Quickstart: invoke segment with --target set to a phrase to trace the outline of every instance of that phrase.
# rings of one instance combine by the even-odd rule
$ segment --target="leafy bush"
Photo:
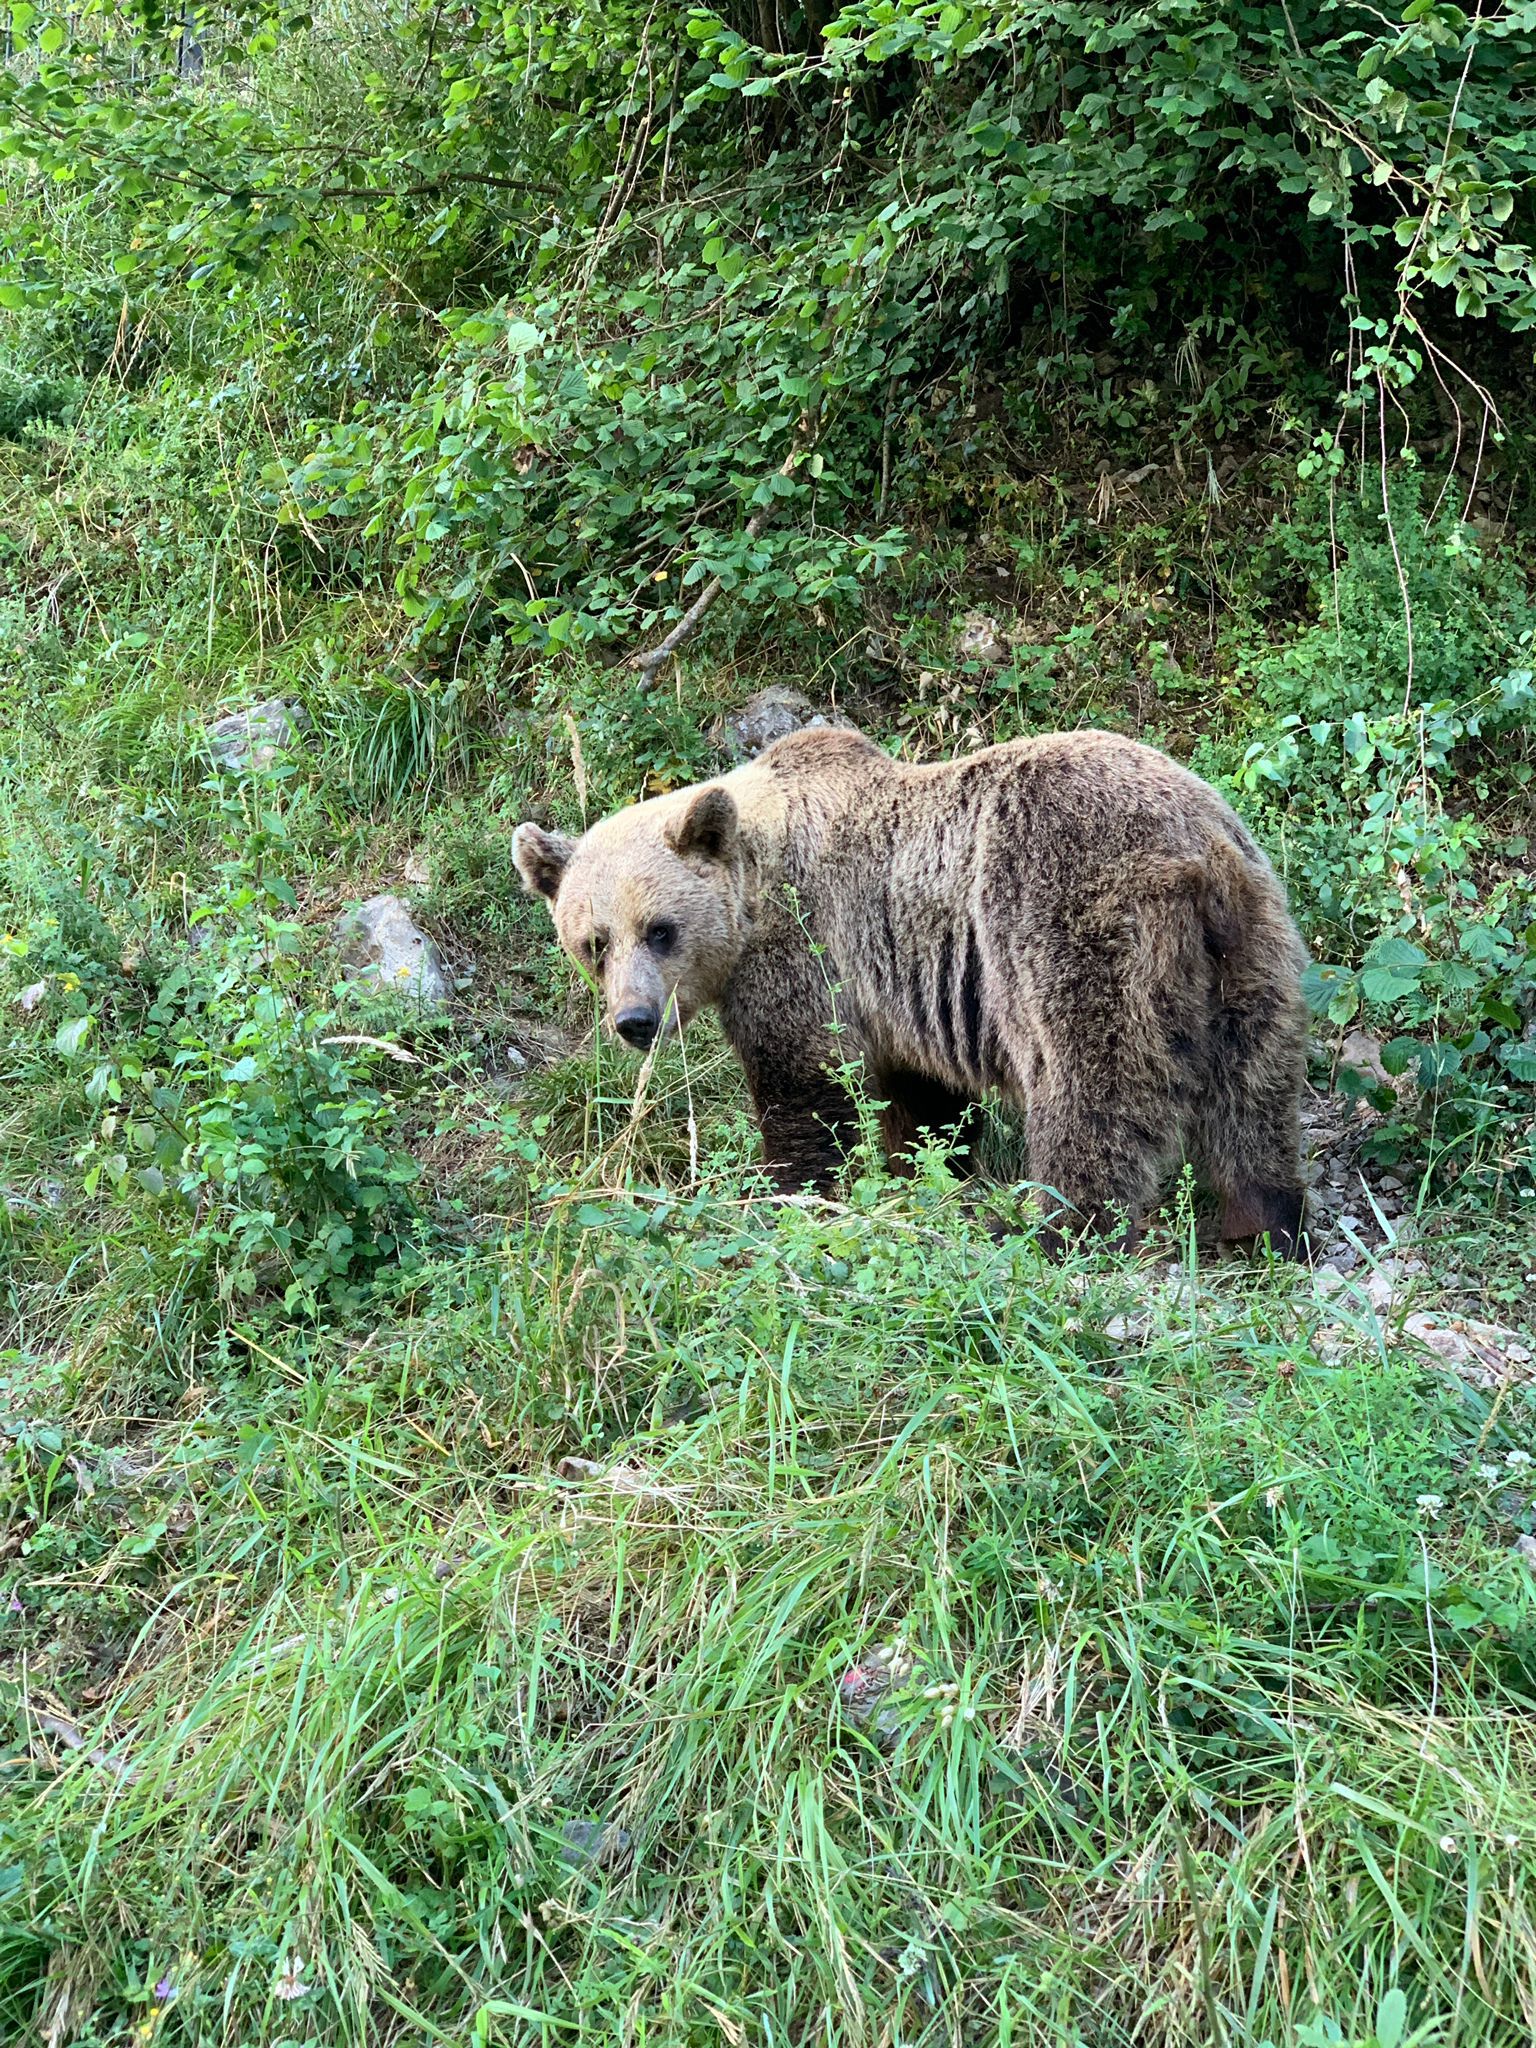
[[[231,332],[281,329],[293,395],[311,414],[303,460],[279,445],[269,488],[290,545],[332,575],[391,575],[419,635],[440,653],[493,630],[542,648],[658,632],[714,576],[747,601],[836,616],[913,541],[894,508],[925,493],[924,421],[946,383],[1037,385],[1026,434],[1050,433],[1063,411],[1130,449],[1171,414],[1184,441],[1258,428],[1284,384],[1295,399],[1343,329],[1335,287],[1341,241],[1352,277],[1360,396],[1398,403],[1411,365],[1447,356],[1433,332],[1452,308],[1521,329],[1535,318],[1528,190],[1535,145],[1509,85],[1536,47],[1529,23],[1425,0],[1399,25],[1365,7],[957,5],[859,0],[831,12],[603,1],[554,34],[540,17],[483,1],[445,14],[435,0],[387,0],[334,40],[299,7],[238,6],[200,29],[195,91],[178,85],[185,35],[171,12],[92,4],[15,9],[20,48],[0,80],[0,151],[64,179],[88,161],[103,210],[85,281],[67,210],[30,213],[0,295],[47,318],[76,287],[96,318],[103,266],[123,284],[122,332],[139,334],[140,303],[202,308],[223,292]],[[331,320],[314,320],[315,250],[342,247],[389,271],[420,320],[330,291]],[[434,355],[409,391],[388,389],[373,365]]]
[[[1412,472],[1400,479],[1387,507],[1364,486],[1308,520],[1317,623],[1253,663],[1254,680],[1272,723],[1248,746],[1236,778],[1249,803],[1262,807],[1319,961],[1308,977],[1314,1002],[1340,1028],[1360,1019],[1388,1039],[1387,1071],[1410,1074],[1424,1092],[1407,1113],[1389,1089],[1378,1093],[1394,1114],[1372,1144],[1388,1158],[1427,1138],[1439,1167],[1478,1168],[1500,1183],[1520,1164],[1530,1173],[1536,1050],[1527,1034],[1536,1016],[1536,886],[1529,859],[1528,795],[1536,781],[1536,690],[1529,665],[1536,640],[1536,607],[1509,561],[1486,555],[1473,531],[1449,515],[1425,518]]]
[[[41,870],[42,903],[6,941],[16,968],[33,987],[38,1019],[77,1085],[75,1160],[85,1195],[151,1209],[171,1239],[191,1295],[228,1302],[278,1287],[290,1308],[314,1307],[322,1296],[343,1295],[382,1263],[411,1255],[417,1230],[409,1191],[418,1169],[395,1140],[396,1107],[373,1079],[376,1040],[356,1004],[315,1003],[306,995],[302,929],[292,918],[295,893],[278,866],[289,844],[280,803],[282,770],[272,770],[247,794],[264,806],[257,825],[232,787],[224,799],[230,851],[194,920],[194,950],[175,950],[153,924],[127,941],[72,876]]]
[[[26,378],[0,369],[0,440],[21,440],[33,424],[55,424],[65,422],[80,403],[79,386],[66,380],[46,378]]]

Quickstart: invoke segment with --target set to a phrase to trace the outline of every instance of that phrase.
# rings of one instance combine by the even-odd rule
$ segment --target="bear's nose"
[[[656,1037],[658,1025],[658,1013],[650,1007],[636,1007],[627,1009],[617,1014],[614,1020],[615,1030],[626,1043],[640,1050],[648,1049]]]

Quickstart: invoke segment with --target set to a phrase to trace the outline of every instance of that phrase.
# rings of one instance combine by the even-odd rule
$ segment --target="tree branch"
[[[642,689],[650,688],[659,669],[694,633],[720,594],[723,586],[721,577],[717,575],[710,579],[694,602],[655,648],[630,655],[624,665],[640,672]],[[819,422],[816,411],[808,411],[799,418],[790,450],[775,475],[787,477],[814,445]],[[748,519],[744,535],[749,541],[757,537],[771,515],[776,501],[772,499]]]

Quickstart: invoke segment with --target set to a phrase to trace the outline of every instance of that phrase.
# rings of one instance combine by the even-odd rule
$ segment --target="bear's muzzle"
[[[627,1044],[641,1051],[648,1050],[656,1040],[660,1024],[660,1012],[652,1006],[631,1006],[617,1013],[614,1018],[614,1028],[619,1037]]]

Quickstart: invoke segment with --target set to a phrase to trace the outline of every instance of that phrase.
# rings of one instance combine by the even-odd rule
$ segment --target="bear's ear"
[[[532,822],[525,822],[516,829],[512,843],[515,862],[527,890],[553,901],[576,843],[564,834],[548,832]]]
[[[670,828],[668,836],[674,851],[681,856],[698,856],[712,860],[726,859],[734,848],[738,830],[738,815],[736,805],[730,793],[719,785],[702,789],[683,814]]]

